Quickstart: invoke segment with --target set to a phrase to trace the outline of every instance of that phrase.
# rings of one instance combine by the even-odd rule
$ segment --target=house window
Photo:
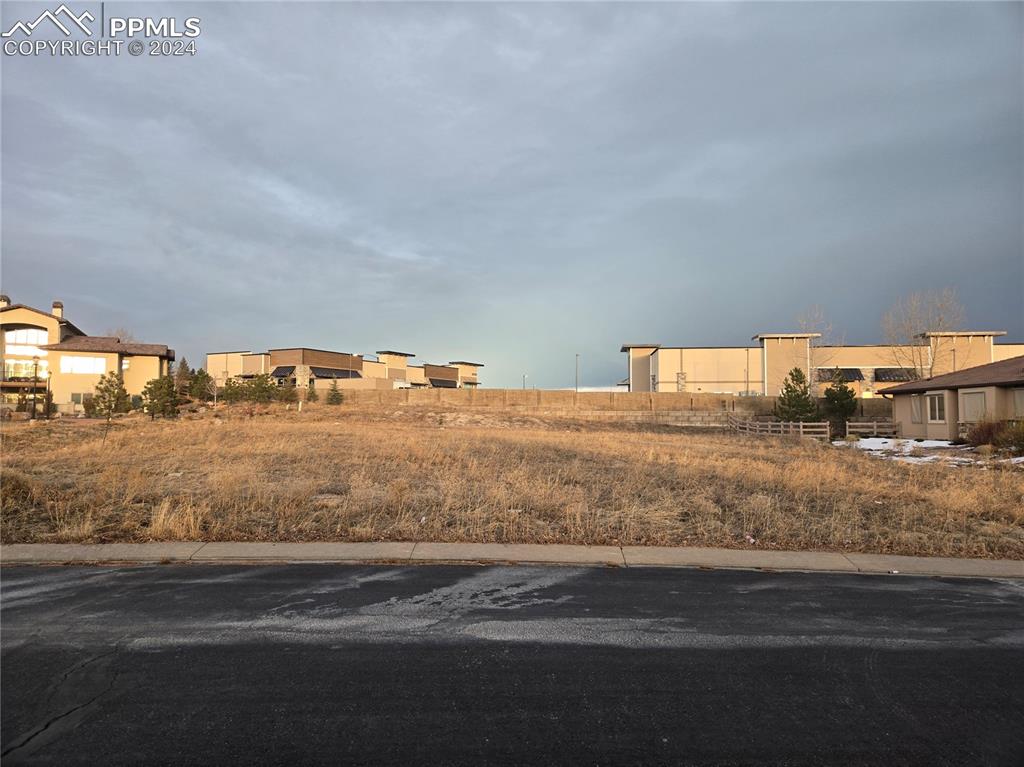
[[[121,368],[124,372],[124,370],[128,370],[130,366],[130,360],[127,358],[122,359]]]
[[[922,423],[923,419],[922,402],[922,395],[913,395],[910,397],[911,413],[911,423]]]
[[[39,346],[48,344],[48,332],[44,329],[23,328],[16,330],[6,331],[4,337],[5,345]]]
[[[60,367],[61,373],[80,374],[101,374],[105,373],[106,367],[106,359],[102,357],[78,356],[71,356],[65,355],[61,357]]]
[[[1020,417],[1024,418],[1024,388],[1013,390],[1014,413],[1016,417]]]
[[[945,398],[944,394],[927,394],[928,410],[928,421],[934,423],[945,423]]]
[[[962,394],[963,406],[963,412],[961,420],[965,422],[977,422],[984,419],[986,412],[986,400],[984,392],[973,392]]]

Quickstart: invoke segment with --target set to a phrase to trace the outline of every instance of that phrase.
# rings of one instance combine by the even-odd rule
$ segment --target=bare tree
[[[836,333],[831,322],[827,318],[823,308],[817,304],[809,307],[799,314],[796,319],[797,325],[800,333],[815,334],[809,339],[811,350],[811,368],[822,368],[829,367],[834,355],[834,348],[843,345],[844,339]],[[813,376],[813,371],[808,373]]]
[[[122,343],[139,343],[138,339],[129,331],[123,327],[118,327],[114,328],[108,329],[103,333],[106,337],[116,337],[120,339]]]
[[[882,318],[883,339],[890,348],[895,364],[909,371],[912,376],[918,379],[932,377],[936,366],[947,356],[955,338],[940,334],[958,331],[963,328],[965,312],[953,289],[947,288],[941,291],[916,292],[902,298]]]

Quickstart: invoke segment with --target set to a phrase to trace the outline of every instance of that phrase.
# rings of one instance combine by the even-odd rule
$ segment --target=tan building
[[[893,418],[900,425],[902,437],[953,440],[966,431],[970,426],[983,420],[994,421],[1024,420],[1024,356],[1017,356],[955,372],[894,386],[885,393],[893,399]]]
[[[917,377],[918,369],[938,374],[981,365],[1024,353],[1024,344],[996,344],[995,339],[1006,334],[1001,331],[922,333],[918,344],[898,347],[883,345],[819,345],[820,334],[811,333],[761,333],[752,338],[756,345],[733,347],[667,347],[656,344],[624,344],[620,350],[627,354],[628,377],[626,382],[630,391],[725,393],[743,396],[774,396],[779,393],[784,379],[794,367],[800,367],[821,395],[838,370],[860,397],[876,396],[888,388]]]
[[[424,364],[419,366],[410,364],[411,353],[388,350],[378,351],[375,359],[353,354],[301,347],[281,349],[272,349],[262,353],[246,351],[215,352],[207,354],[206,369],[220,387],[231,379],[244,379],[263,374],[271,375],[281,385],[292,384],[303,390],[311,386],[318,391],[326,390],[336,383],[339,388],[381,390],[418,387],[449,388],[473,387],[478,384],[477,368],[483,365],[464,362],[441,365]]]
[[[20,404],[31,403],[34,394],[40,409],[48,389],[59,412],[68,413],[82,412],[84,401],[91,397],[101,376],[107,372],[120,371],[129,395],[140,395],[148,380],[167,374],[175,352],[161,344],[126,343],[115,337],[88,336],[64,317],[63,303],[54,301],[50,312],[10,302],[7,296],[0,296],[0,355],[3,359],[2,406],[6,409],[17,409]]]

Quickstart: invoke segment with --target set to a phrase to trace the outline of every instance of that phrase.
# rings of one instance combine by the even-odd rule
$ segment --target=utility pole
[[[580,354],[576,352],[575,359],[576,366],[575,375],[575,390],[577,394],[579,391],[579,374]]]

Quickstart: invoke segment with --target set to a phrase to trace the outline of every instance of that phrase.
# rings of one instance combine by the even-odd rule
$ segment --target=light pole
[[[576,366],[575,375],[575,390],[577,394],[579,390],[579,372],[580,354],[576,352],[575,359]]]
[[[50,412],[51,408],[52,396],[50,387],[51,373],[48,368],[44,373],[44,378],[46,382],[46,390],[44,398],[44,403],[45,419],[50,421],[51,414]]]
[[[522,389],[525,390],[526,388],[526,380],[528,376],[525,372],[522,377]]]
[[[30,420],[36,420],[37,394],[39,357],[34,355],[33,359],[34,367],[32,394],[32,409],[30,415]]]

